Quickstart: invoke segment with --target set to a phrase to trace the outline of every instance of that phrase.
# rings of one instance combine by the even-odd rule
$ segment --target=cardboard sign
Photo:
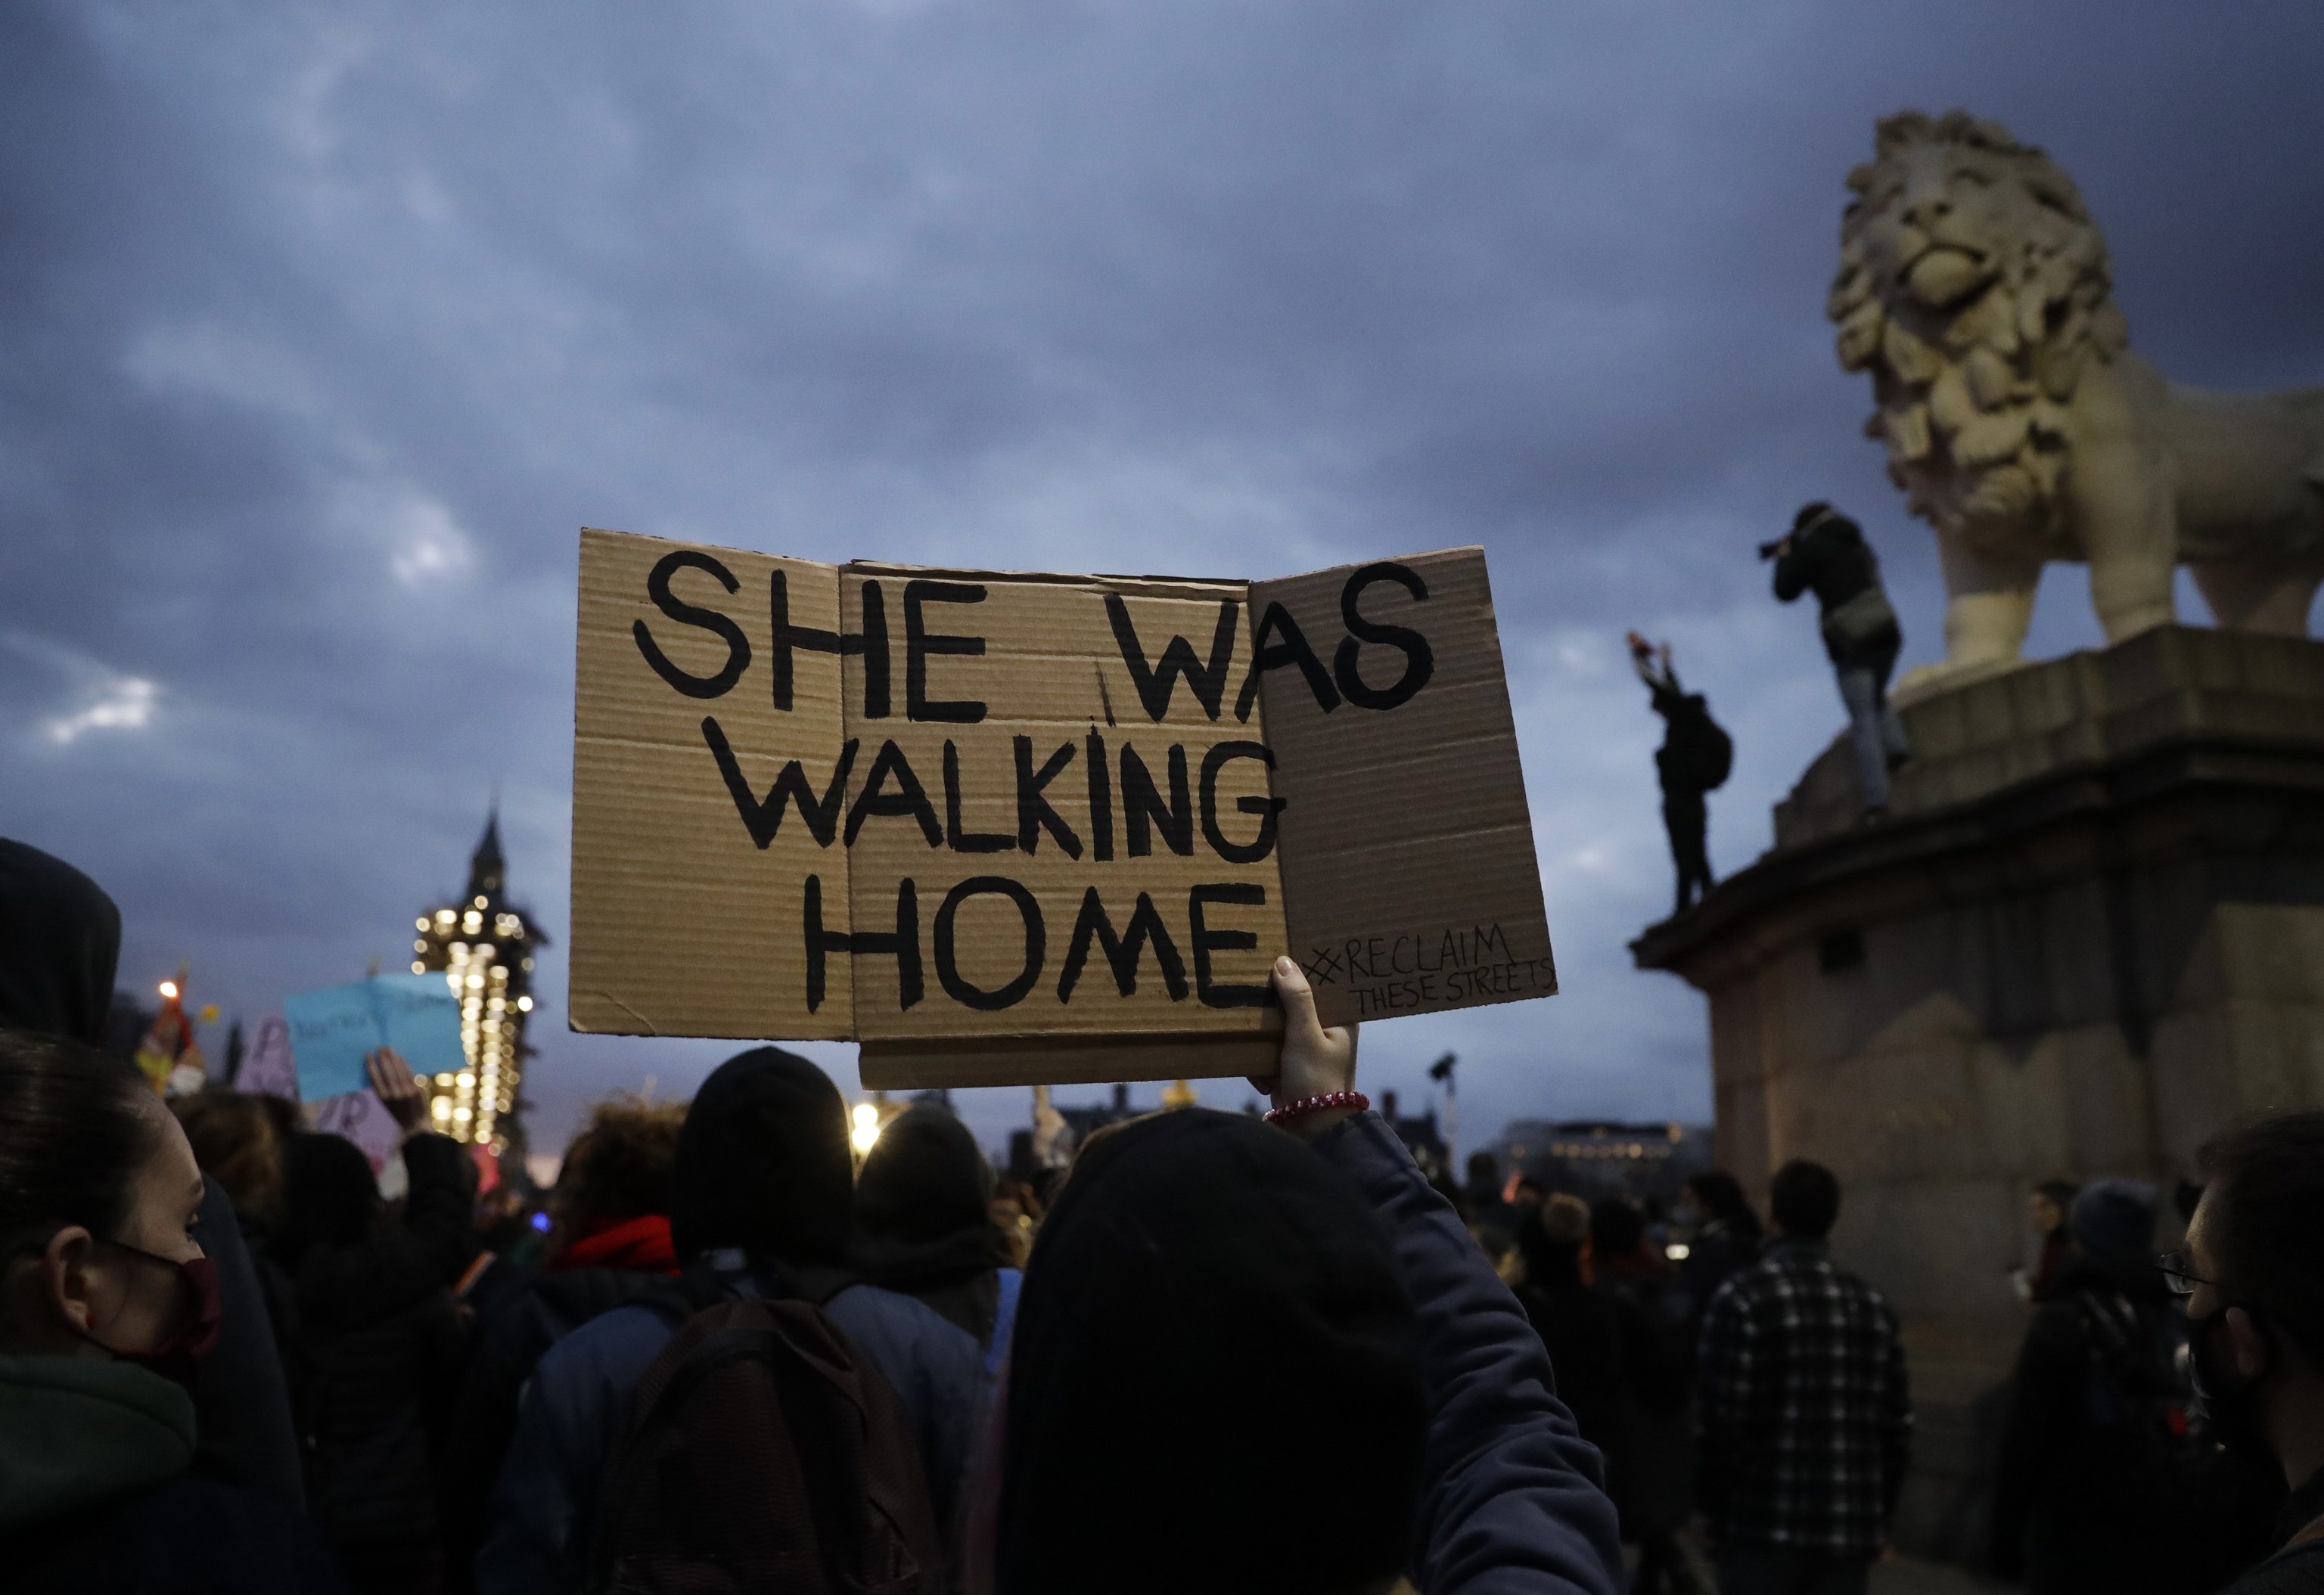
[[[469,1067],[461,1041],[460,1008],[443,974],[391,974],[289,997],[284,1003],[300,1099],[311,1103],[368,1088],[365,1055],[383,1046],[395,1049],[416,1074],[433,1074]]]
[[[1263,583],[945,571],[859,562],[839,567],[589,530],[582,537],[576,733],[571,1027],[589,1032],[862,1041],[865,1084],[893,1087],[1235,1075],[1271,1070],[1281,1020],[1267,982],[1272,958],[1288,950],[1307,968],[1327,1025],[1553,994],[1554,966],[1481,549],[1458,549]]]

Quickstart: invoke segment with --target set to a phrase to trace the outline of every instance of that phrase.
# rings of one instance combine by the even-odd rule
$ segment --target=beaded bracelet
[[[1342,1108],[1351,1109],[1359,1112],[1368,1111],[1371,1105],[1369,1098],[1360,1092],[1342,1091],[1299,1099],[1268,1111],[1264,1116],[1267,1122],[1279,1126],[1286,1125],[1293,1120],[1314,1113]]]

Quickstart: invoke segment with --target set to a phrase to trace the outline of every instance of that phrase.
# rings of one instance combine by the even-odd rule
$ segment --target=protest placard
[[[1266,983],[1272,957],[1287,950],[1309,971],[1326,1024],[1550,995],[1555,980],[1482,551],[1458,549],[1263,583],[936,570],[861,562],[841,567],[591,530],[583,533],[576,687],[571,1024],[578,1031],[861,1041],[865,1083],[890,1086],[1210,1076],[1266,1072],[1281,1024]]]
[[[429,1074],[468,1067],[461,1038],[459,1005],[441,973],[398,973],[291,996],[284,1003],[300,1099],[311,1103],[367,1088],[364,1057],[380,1047],[394,1048],[416,1074]]]

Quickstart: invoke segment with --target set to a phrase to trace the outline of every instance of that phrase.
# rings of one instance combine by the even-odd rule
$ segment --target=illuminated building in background
[[[456,1074],[437,1074],[429,1086],[431,1127],[458,1140],[505,1152],[522,1132],[515,1118],[527,1050],[522,1038],[534,1003],[530,992],[535,948],[547,940],[521,910],[509,906],[504,894],[504,865],[494,809],[473,857],[467,888],[458,901],[434,909],[418,918],[412,973],[443,972],[459,1002],[466,1066]]]

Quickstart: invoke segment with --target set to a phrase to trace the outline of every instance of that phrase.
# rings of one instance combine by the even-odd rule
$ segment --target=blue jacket
[[[664,1309],[641,1303],[608,1311],[566,1337],[544,1354],[520,1397],[517,1429],[493,1489],[491,1527],[474,1570],[476,1595],[571,1595],[586,1578],[596,1490],[606,1458],[628,1418],[632,1393],[678,1326]],[[900,1401],[924,1461],[938,1526],[949,1524],[970,1443],[983,1376],[983,1351],[976,1340],[914,1298],[859,1283],[823,1305],[827,1316],[877,1365]],[[730,1295],[744,1299],[759,1294],[747,1274],[727,1275]]]
[[[1394,1232],[1398,1266],[1420,1321],[1431,1408],[1415,1581],[1426,1595],[1514,1595],[1517,1592],[1569,1591],[1617,1595],[1624,1589],[1616,1513],[1603,1489],[1600,1460],[1557,1397],[1548,1356],[1517,1299],[1498,1277],[1448,1203],[1428,1185],[1400,1140],[1379,1117],[1366,1112],[1320,1135],[1314,1143],[1325,1159],[1351,1177]]]

